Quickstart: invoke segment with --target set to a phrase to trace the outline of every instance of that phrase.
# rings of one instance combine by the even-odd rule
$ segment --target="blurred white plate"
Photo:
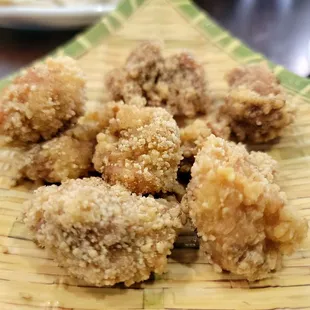
[[[89,25],[95,22],[99,18],[115,9],[117,1],[111,1],[106,4],[94,4],[72,7],[49,7],[44,8],[32,7],[10,6],[0,7],[0,27],[23,29],[72,29]]]

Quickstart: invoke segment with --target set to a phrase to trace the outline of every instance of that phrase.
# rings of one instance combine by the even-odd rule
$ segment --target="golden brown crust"
[[[120,101],[112,101],[103,104],[99,104],[94,107],[86,112],[84,116],[79,119],[79,124],[75,126],[70,130],[66,131],[66,135],[69,135],[79,140],[96,140],[96,135],[101,132],[105,130],[110,124],[110,120],[114,118],[119,110],[120,106],[124,105],[124,102]],[[133,105],[140,106],[144,106],[145,104],[142,98],[136,97],[132,99]]]
[[[174,188],[176,181],[177,168],[181,158],[180,141],[179,130],[171,115],[163,109],[147,107],[142,108],[132,105],[122,105],[116,114],[115,118],[110,121],[110,125],[105,132],[101,133],[97,136],[97,144],[93,162],[96,170],[102,173],[105,180],[109,183],[113,184],[120,183],[135,193],[154,193],[162,191],[167,192]]]
[[[54,58],[56,59],[49,58],[43,63],[38,64],[28,69],[20,76],[16,78],[10,86],[4,90],[0,103],[1,115],[0,127],[1,133],[7,136],[10,140],[25,142],[37,142],[42,139],[46,140],[51,138],[64,129],[75,123],[77,119],[84,111],[85,95],[85,82],[83,74],[74,61],[68,57]]]
[[[270,141],[280,136],[284,128],[288,126],[293,120],[293,115],[292,110],[288,107],[283,89],[280,87],[279,83],[273,73],[266,66],[260,65],[252,65],[247,67],[234,69],[228,73],[227,78],[231,88],[226,100],[226,104],[222,107],[222,112],[228,115],[231,119],[231,129],[239,141],[246,141],[254,143],[261,143]]]
[[[156,200],[151,197],[143,197],[132,194],[122,186],[118,185],[110,186],[99,178],[84,179],[67,181],[60,186],[41,187],[35,193],[33,198],[26,203],[24,220],[27,226],[31,231],[35,240],[42,246],[49,250],[60,266],[65,267],[69,274],[85,281],[90,285],[103,286],[109,286],[124,281],[126,286],[148,279],[151,272],[162,273],[167,263],[167,255],[169,255],[176,237],[176,229],[180,228],[179,209],[178,204],[161,199]]]
[[[217,109],[216,111],[203,115],[198,118],[194,119],[183,119],[183,126],[180,130],[181,146],[183,158],[180,165],[179,172],[184,173],[189,173],[195,159],[194,159],[197,154],[202,147],[204,143],[211,134],[226,139],[230,138],[230,134],[229,119],[225,115],[221,115]]]
[[[164,59],[162,55],[162,46],[157,42],[144,42],[131,52],[123,68],[113,70],[106,76],[106,86],[111,95],[114,100],[123,100],[127,104],[134,96],[142,96],[147,100],[147,105],[151,106],[164,107],[173,115],[184,115],[189,117],[193,117],[199,113],[204,112],[208,103],[208,99],[206,95],[206,81],[203,67],[188,53],[184,52],[176,54]]]
[[[271,164],[268,171],[266,159],[251,157],[244,147],[211,135],[198,155],[192,169],[192,178],[182,202],[183,210],[188,211],[201,239],[201,245],[216,266],[243,276],[250,280],[255,280],[266,277],[269,272],[280,267],[282,254],[291,254],[300,244],[307,234],[307,222],[296,214],[286,205],[285,195],[271,179],[265,178],[273,173],[274,165],[270,159]],[[264,160],[265,166],[262,172],[253,162]]]
[[[24,176],[32,180],[43,180],[52,183],[62,182],[68,179],[75,179],[81,177],[86,176],[91,168],[91,162],[94,151],[95,141],[79,140],[68,135],[62,135],[62,136],[54,138],[41,144],[36,145],[29,150],[26,157],[26,163],[22,170]]]
[[[97,106],[95,111],[90,111],[85,115],[79,119],[79,123],[66,131],[59,136],[45,142],[33,146],[26,154],[25,165],[22,170],[22,175],[32,180],[43,180],[51,183],[64,181],[68,179],[73,179],[86,176],[90,170],[93,170],[92,163],[92,159],[95,148],[97,134],[106,129],[109,125],[110,120],[114,118],[119,108],[124,103],[120,102],[110,102],[103,105]]]
[[[33,146],[26,154],[25,165],[22,170],[22,175],[32,180],[43,180],[52,183],[56,183],[71,179],[87,176],[88,172],[93,169],[92,164],[92,158],[94,153],[96,142],[96,135],[108,127],[110,119],[114,117],[119,106],[124,103],[118,102],[110,102],[103,105],[96,107],[96,111],[91,111],[79,119],[79,123],[67,130],[59,136],[45,142]]]
[[[249,153],[248,159],[253,165],[257,167],[257,168],[264,176],[269,182],[273,182],[274,180],[275,175],[277,171],[277,163],[272,157],[265,153],[257,151],[253,151]]]
[[[180,129],[180,133],[182,153],[184,158],[190,158],[196,156],[198,152],[201,148],[206,140],[212,133],[210,128],[204,120],[200,119],[195,119],[192,123]]]

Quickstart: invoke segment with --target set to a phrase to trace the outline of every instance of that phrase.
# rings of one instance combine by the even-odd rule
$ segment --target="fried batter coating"
[[[269,182],[273,182],[274,180],[275,174],[277,170],[277,163],[272,157],[267,154],[263,152],[255,151],[253,151],[249,153],[249,155],[248,160],[255,166],[256,166],[259,171],[264,175]]]
[[[123,68],[114,69],[106,75],[106,88],[110,93],[113,100],[122,100],[127,104],[134,96],[145,97],[148,101],[152,100],[155,84],[159,74],[159,71],[163,64],[162,47],[159,42],[151,41],[146,41],[137,46],[129,55]]]
[[[177,169],[181,159],[180,139],[178,126],[169,113],[161,108],[156,108],[146,107],[142,108],[132,105],[122,105],[119,109],[106,131],[97,135],[97,144],[93,161],[95,169],[103,174],[103,178],[110,184],[120,183],[135,193],[149,193],[166,192],[172,190],[176,184]]]
[[[135,96],[144,96],[148,106],[164,107],[173,115],[184,115],[188,117],[193,117],[199,113],[204,112],[208,103],[208,98],[206,95],[206,90],[207,86],[203,67],[189,54],[185,52],[173,55],[164,59],[162,55],[162,48],[160,44],[156,42],[144,42],[135,49],[129,56],[124,67],[119,69],[112,70],[106,77],[106,86],[111,95],[114,100],[122,100],[126,103]]]
[[[138,82],[131,79],[126,71],[122,68],[117,68],[110,71],[107,75],[105,79],[105,83],[106,87],[109,92],[112,99],[117,101],[121,100],[127,103],[134,97],[143,96],[143,92]]]
[[[1,134],[8,136],[9,140],[25,142],[37,142],[42,139],[47,140],[53,137],[60,131],[77,121],[78,116],[82,114],[84,110],[85,96],[85,83],[84,76],[74,60],[68,57],[54,58],[56,59],[49,58],[44,63],[40,63],[26,70],[21,76],[17,77],[9,87],[5,89],[0,100],[0,115],[2,116],[0,122],[0,130]]]
[[[36,191],[33,198],[26,203],[24,220],[38,244],[45,247],[62,267],[72,276],[82,279],[91,285],[102,286],[110,286],[123,281],[127,286],[148,279],[152,272],[163,273],[167,262],[167,255],[169,255],[176,237],[176,230],[181,227],[179,216],[179,205],[162,199],[155,199],[151,197],[142,197],[131,193],[120,185],[109,186],[100,178],[84,178],[86,179],[70,180],[58,187],[54,185],[40,188]]]
[[[32,180],[43,180],[52,183],[62,182],[68,179],[75,179],[81,177],[86,176],[91,168],[92,164],[92,158],[94,151],[95,141],[80,140],[65,134],[59,137],[56,137],[50,140],[34,146],[27,152],[26,163],[22,170],[24,176]]]
[[[165,59],[164,64],[160,72],[158,80],[155,87],[155,92],[156,94],[148,104],[155,106],[160,106],[164,107],[173,115],[183,115],[189,117],[193,117],[201,112],[205,112],[208,103],[208,99],[206,95],[206,82],[204,68],[195,60],[193,56],[185,52],[184,52],[171,56]]]
[[[209,109],[208,113],[204,116],[202,118],[207,124],[211,131],[215,136],[220,137],[226,140],[229,140],[231,136],[230,119],[227,115],[222,113],[222,105],[220,105],[212,109]]]
[[[41,180],[53,183],[63,182],[68,179],[72,179],[87,176],[89,172],[93,170],[92,162],[92,158],[94,154],[97,134],[108,127],[110,120],[114,118],[122,102],[110,102],[103,105],[97,106],[95,110],[87,112],[83,117],[79,119],[79,123],[66,131],[61,135],[50,140],[33,146],[27,153],[25,164],[22,170],[22,175],[32,180]]]
[[[159,71],[162,65],[163,60],[162,51],[162,46],[161,42],[155,41],[145,41],[139,45],[131,52],[126,61],[125,65],[125,69],[129,76],[131,78],[138,81],[141,86],[142,90],[147,92],[151,89],[155,82]]]
[[[228,115],[231,119],[231,129],[239,141],[246,141],[254,143],[264,143],[279,137],[282,133],[283,129],[293,122],[293,112],[286,102],[285,94],[274,74],[270,71],[266,65],[250,65],[243,68],[237,68],[228,73],[226,78],[231,88],[227,97],[226,103],[223,107],[222,111]]]
[[[245,85],[250,90],[254,91],[262,96],[267,96],[271,94],[276,95],[282,94],[283,90],[280,85],[278,80],[272,71],[268,67],[266,64],[260,64],[256,65],[250,65],[242,67],[235,68],[226,74],[226,79],[229,85],[234,88]]]
[[[186,125],[182,128],[180,130],[181,143],[183,154],[185,158],[196,156],[198,152],[202,147],[207,138],[212,134],[227,140],[230,135],[230,129],[227,120],[224,116],[222,119],[214,119],[214,117],[209,115],[205,115],[201,117],[194,120],[190,119],[186,121]]]
[[[201,240],[202,247],[216,266],[242,276],[252,281],[266,277],[270,271],[276,270],[281,264],[281,254],[291,254],[300,244],[307,234],[308,224],[286,204],[286,197],[277,185],[271,182],[265,177],[271,174],[274,168],[273,162],[267,172],[267,165],[262,171],[252,162],[259,159],[249,155],[244,146],[223,140],[211,135],[198,155],[192,169],[192,177],[182,204],[189,208],[189,213],[194,225],[197,229]],[[267,163],[266,158],[262,160]]]
[[[217,113],[211,113],[203,116],[194,120],[190,119],[184,120],[185,126],[180,129],[181,146],[183,158],[184,158],[181,163],[179,171],[182,173],[189,173],[192,166],[194,162],[194,158],[202,147],[204,143],[211,134],[227,139],[230,137],[230,129],[228,125],[228,121],[226,117]]]
[[[99,104],[94,107],[86,112],[84,116],[79,119],[79,124],[66,132],[68,134],[80,140],[96,140],[97,134],[105,130],[110,124],[110,120],[114,119],[121,106],[125,105],[123,101],[112,101],[103,104]],[[145,105],[145,101],[141,97],[136,97],[132,99],[132,104],[138,107],[142,107]]]
[[[185,158],[190,158],[196,156],[198,152],[203,145],[206,140],[212,133],[210,128],[204,120],[200,119],[196,119],[190,124],[185,127],[180,129],[181,146],[184,159]]]

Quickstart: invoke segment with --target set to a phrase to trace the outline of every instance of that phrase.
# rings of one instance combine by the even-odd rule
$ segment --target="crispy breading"
[[[209,102],[207,94],[207,84],[203,67],[197,62],[193,56],[186,52],[183,52],[164,58],[162,54],[162,47],[160,43],[147,41],[137,46],[130,54],[123,68],[113,69],[106,77],[106,88],[110,93],[113,100],[122,100],[127,104],[134,96],[141,96],[145,98],[147,105],[151,106],[164,107],[173,115],[184,115],[189,117],[193,117],[201,112],[205,112],[207,106]]]
[[[181,52],[181,53],[173,55],[165,59],[163,65],[160,70],[158,79],[154,89],[154,94],[152,99],[147,103],[153,106],[161,106],[165,108],[173,115],[184,115],[188,117],[195,117],[197,114],[205,112],[209,102],[206,94],[207,88],[204,69],[201,64],[198,63],[192,55],[186,52]]]
[[[125,63],[124,67],[111,70],[107,75],[105,79],[107,89],[110,93],[113,100],[122,100],[127,104],[135,96],[143,97],[148,101],[150,101],[152,97],[156,81],[158,78],[160,68],[163,64],[162,47],[160,43],[153,41],[152,42],[146,41],[136,47],[129,55]]]
[[[25,163],[21,171],[23,176],[33,180],[42,180],[52,183],[56,183],[71,179],[87,176],[89,171],[93,171],[92,158],[94,154],[97,134],[106,129],[109,125],[110,120],[114,118],[119,108],[124,103],[120,102],[110,102],[96,107],[95,111],[88,111],[83,117],[79,119],[79,123],[75,125],[60,135],[50,140],[39,144],[35,144],[26,154]]]
[[[226,78],[230,86],[230,90],[226,100],[226,104],[222,107],[222,112],[228,115],[231,119],[230,126],[238,141],[245,141],[255,143],[260,143],[267,142],[281,136],[283,129],[293,122],[293,109],[287,104],[285,94],[274,74],[269,70],[267,66],[259,65],[250,65],[242,68],[236,68],[229,72]]]
[[[93,162],[96,170],[102,173],[105,180],[109,183],[113,184],[120,183],[135,193],[149,193],[166,192],[172,190],[176,184],[177,169],[182,156],[181,154],[179,130],[176,123],[168,112],[161,108],[143,107],[138,107],[134,105],[122,105],[119,109],[114,119],[110,120],[110,126],[102,133],[98,134],[97,139],[97,144]]]
[[[170,253],[177,234],[176,230],[181,227],[179,216],[179,206],[176,202],[139,196],[131,193],[121,185],[110,186],[100,178],[86,178],[67,181],[58,187],[54,185],[40,188],[34,193],[34,197],[26,203],[24,221],[37,243],[48,250],[60,266],[64,267],[70,275],[82,279],[91,285],[102,286],[110,286],[123,281],[127,286],[148,279],[151,273],[163,273],[167,262],[167,257]]]
[[[25,165],[22,170],[22,174],[26,177],[32,180],[43,180],[52,183],[62,182],[68,179],[75,179],[81,177],[86,176],[91,168],[92,164],[91,160],[94,152],[95,141],[87,141],[79,140],[68,135],[62,135],[62,136],[54,138],[48,141],[33,146],[27,153],[25,161]]]
[[[195,159],[194,159],[197,154],[202,147],[204,143],[211,134],[213,134],[222,138],[227,139],[230,137],[230,133],[229,120],[225,115],[221,115],[218,110],[216,112],[203,115],[195,119],[186,118],[182,120],[183,126],[180,130],[181,146],[183,158],[180,165],[179,171],[182,173],[189,173]]]
[[[274,180],[275,175],[277,171],[277,163],[272,157],[267,154],[263,152],[255,151],[253,151],[249,153],[248,159],[252,164],[256,166],[259,171],[264,175],[269,182],[273,182]]]
[[[190,158],[196,156],[198,152],[201,148],[206,140],[212,133],[210,128],[204,120],[200,119],[196,119],[190,124],[180,129],[180,133],[182,153],[184,158]]]
[[[274,164],[271,159],[268,172],[268,161],[264,158],[250,156],[243,145],[229,142],[211,135],[198,155],[191,171],[192,177],[182,202],[183,211],[189,210],[189,215],[201,238],[201,246],[216,266],[242,276],[252,281],[266,277],[270,271],[275,270],[281,265],[281,254],[290,254],[299,247],[302,241],[306,237],[308,228],[307,222],[287,204],[285,195],[269,176],[273,174]],[[264,163],[263,169],[253,164],[261,159]]]
[[[230,87],[236,88],[240,86],[246,86],[251,90],[263,96],[274,95],[278,95],[283,93],[283,90],[278,80],[272,71],[268,67],[266,64],[254,64],[235,68],[228,72],[225,77]]]
[[[85,101],[85,81],[84,76],[74,60],[68,57],[62,57],[58,58],[48,58],[44,63],[40,63],[33,66],[26,70],[19,76],[4,90],[0,100],[0,130],[1,134],[6,135],[9,140],[25,142],[37,142],[40,140],[47,140],[53,137],[76,122],[78,117],[83,114]]]

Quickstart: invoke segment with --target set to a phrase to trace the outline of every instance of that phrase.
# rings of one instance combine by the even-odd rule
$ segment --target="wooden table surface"
[[[269,0],[196,0],[195,2],[212,16],[223,26],[236,36],[243,40],[251,47],[263,53],[270,59],[277,63],[282,64],[290,70],[302,76],[307,76],[310,72],[310,0]],[[35,59],[44,55],[51,51],[71,38],[81,30],[73,31],[52,31],[48,32],[30,31],[23,31],[4,29],[0,29],[0,78],[28,64]]]

